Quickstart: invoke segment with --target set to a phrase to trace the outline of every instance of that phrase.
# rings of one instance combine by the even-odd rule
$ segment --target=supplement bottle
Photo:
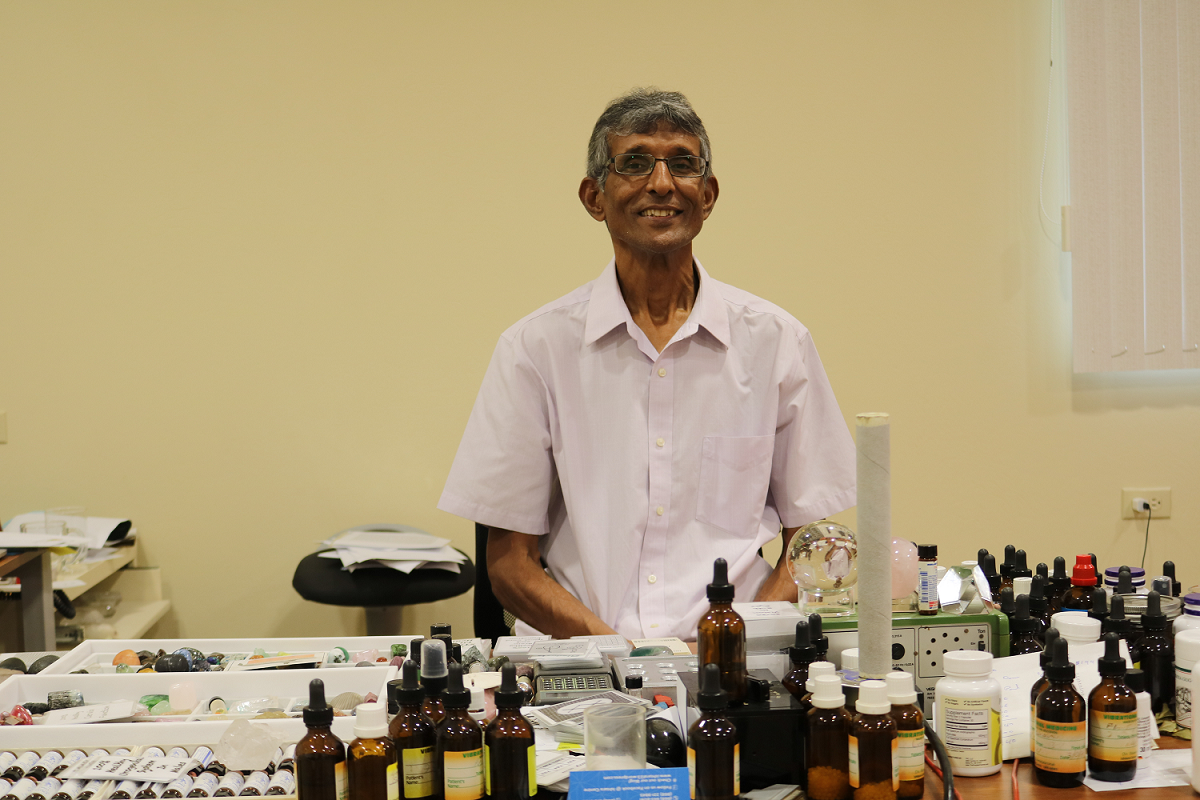
[[[895,800],[899,786],[899,761],[897,725],[890,715],[891,707],[885,681],[867,680],[860,684],[855,713],[850,724],[848,740],[848,762],[850,783],[856,800]]]
[[[1070,580],[1070,587],[1061,597],[1059,605],[1062,611],[1086,612],[1090,610],[1092,606],[1091,592],[1097,583],[1095,568],[1091,557],[1087,554],[1081,554],[1076,556],[1076,562]]]
[[[921,798],[924,794],[925,754],[924,714],[916,704],[917,695],[912,674],[902,671],[892,671],[886,677],[888,699],[891,705],[890,715],[897,725],[899,787],[896,794],[900,798]]]
[[[1010,655],[1019,655],[1031,653],[1039,653],[1043,651],[1043,642],[1039,635],[1040,621],[1030,616],[1030,597],[1027,593],[1016,597],[1016,612],[1010,623]]]
[[[727,705],[726,693],[721,688],[720,671],[717,665],[709,663],[702,668],[700,691],[697,696],[697,705],[700,710],[700,718],[689,727],[687,756],[691,799],[696,800],[734,800],[740,795],[740,752],[736,727],[724,716]]]
[[[788,673],[782,679],[783,686],[788,689],[792,696],[799,699],[805,694],[809,671],[809,665],[816,660],[816,649],[811,643],[809,633],[809,626],[807,620],[801,620],[796,623],[795,638],[794,646],[788,648],[788,653],[791,667]]]
[[[303,719],[308,731],[297,744],[295,754],[298,800],[346,800],[345,748],[342,742],[331,730],[334,714],[332,708],[326,704],[323,680],[314,678],[310,683],[309,703],[303,712]],[[219,796],[226,784],[223,780],[215,796]],[[231,770],[225,779],[237,774]],[[239,785],[235,794],[239,794],[243,786]]]
[[[850,796],[849,771],[849,735],[850,717],[844,708],[845,702],[840,679],[837,675],[819,675],[814,681],[815,687],[811,700],[813,707],[808,713],[807,762],[807,795],[810,800],[848,800]]]
[[[1102,623],[1101,629],[1102,633],[1112,632],[1117,634],[1119,638],[1125,641],[1128,649],[1130,662],[1136,665],[1140,663],[1141,657],[1141,640],[1135,629],[1133,622],[1126,617],[1124,609],[1124,597],[1120,595],[1114,595],[1111,600],[1109,615]]]
[[[938,707],[938,733],[944,743],[954,776],[978,776],[994,774],[1001,769],[1001,750],[1000,725],[1001,691],[999,682],[991,677],[992,654],[985,652],[963,650],[946,652],[942,657],[946,676],[938,680],[935,689]]]
[[[442,697],[447,716],[437,727],[437,756],[435,760],[435,800],[479,800],[484,793],[483,730],[466,712],[470,702],[470,693],[463,685],[461,667],[451,663],[448,672],[447,688]]]
[[[509,662],[501,667],[501,685],[495,692],[496,716],[487,726],[484,736],[485,793],[492,800],[529,800],[537,795],[536,760],[533,728],[520,712],[523,696],[516,680],[515,666]]]
[[[1140,667],[1146,675],[1147,689],[1151,697],[1152,709],[1156,716],[1166,704],[1174,701],[1174,649],[1171,641],[1167,634],[1167,619],[1161,610],[1160,594],[1151,590],[1147,596],[1147,610],[1141,617],[1142,634]]]
[[[917,545],[918,567],[918,614],[923,615],[936,615],[940,606],[937,590],[937,544]]]
[[[1097,661],[1101,681],[1088,695],[1088,744],[1087,767],[1092,778],[1103,781],[1118,782],[1133,780],[1136,771],[1138,755],[1138,727],[1136,694],[1125,682],[1126,662],[1119,652],[1119,637],[1114,633],[1104,634],[1105,654]]]
[[[1192,696],[1195,690],[1196,678],[1195,670],[1200,658],[1200,629],[1186,629],[1176,634],[1174,645],[1175,653],[1174,670],[1175,692],[1175,718],[1178,725],[1184,728],[1193,728],[1193,707]]]
[[[1034,756],[1035,776],[1042,785],[1058,788],[1069,788],[1080,785],[1086,773],[1087,759],[1087,713],[1084,698],[1074,689],[1075,665],[1069,660],[1067,642],[1060,638],[1054,645],[1050,664],[1045,669],[1049,684],[1040,694],[1037,700]]]
[[[1200,628],[1200,593],[1189,593],[1183,597],[1183,606],[1181,615],[1174,620],[1173,630],[1176,635],[1183,630]]]
[[[447,653],[444,643],[439,639],[430,639],[423,642],[421,647],[420,680],[425,692],[423,710],[436,727],[443,721],[446,715],[442,695],[447,685]]]
[[[820,613],[813,613],[808,615],[810,640],[816,650],[816,656],[818,661],[826,661],[829,647],[829,640],[827,636],[823,635],[822,626],[822,619]]]
[[[1029,731],[1029,743],[1032,756],[1034,749],[1034,732],[1036,728],[1036,701],[1042,690],[1048,686],[1048,681],[1045,675],[1045,671],[1051,660],[1053,642],[1058,640],[1060,634],[1056,628],[1050,628],[1044,636],[1045,646],[1040,658],[1040,665],[1043,675],[1032,685],[1030,696]]]
[[[411,660],[406,660],[401,668],[402,680],[389,682],[389,694],[393,695],[398,706],[398,713],[390,722],[388,731],[395,748],[402,796],[409,800],[417,800],[431,796],[434,791],[434,763],[436,752],[436,734],[434,725],[423,709],[424,691],[418,680],[417,667]]]
[[[1137,701],[1138,729],[1138,759],[1148,758],[1155,748],[1155,741],[1159,736],[1157,724],[1151,708],[1150,696],[1145,690],[1145,676],[1143,670],[1135,668],[1127,670],[1125,678],[1127,684],[1134,693]]]
[[[705,615],[699,620],[697,630],[697,646],[698,664],[701,669],[708,663],[715,663],[720,667],[722,687],[727,693],[732,704],[741,704],[745,701],[747,682],[745,632],[744,620],[732,607],[736,588],[728,582],[726,560],[718,558],[714,563],[713,581],[707,586],[707,596],[710,602],[710,607]]]
[[[388,733],[386,707],[382,702],[360,704],[356,709],[354,732],[356,737],[346,748],[346,768],[349,797],[355,800],[399,800],[399,791],[396,752]]]
[[[824,661],[815,661],[809,667],[807,680],[805,684],[805,693],[799,698],[798,705],[800,711],[798,725],[802,742],[808,742],[808,713],[813,707],[811,699],[816,687],[815,679],[822,675],[837,675],[836,667],[832,662]],[[806,781],[807,775],[807,745],[797,755],[800,761],[802,782]]]
[[[1064,557],[1058,556],[1053,559],[1053,571],[1050,576],[1047,586],[1048,612],[1052,615],[1062,610],[1062,599],[1064,595],[1071,587],[1070,577],[1066,574],[1066,563]]]

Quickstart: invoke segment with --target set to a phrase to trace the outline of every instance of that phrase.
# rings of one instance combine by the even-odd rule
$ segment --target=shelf
[[[5,576],[27,563],[41,556],[43,551],[41,549],[37,549],[6,556],[0,559],[0,577]]]
[[[84,581],[84,585],[71,587],[64,590],[68,598],[75,599],[135,560],[137,552],[136,546],[126,546],[118,549],[118,553],[112,558],[90,564],[84,565],[85,569],[80,572],[63,577],[67,579]]]
[[[123,602],[117,614],[101,623],[83,626],[87,639],[138,639],[143,637],[146,632],[166,614],[170,607],[170,600],[152,600],[154,601],[127,603]],[[110,625],[112,630],[107,630]]]

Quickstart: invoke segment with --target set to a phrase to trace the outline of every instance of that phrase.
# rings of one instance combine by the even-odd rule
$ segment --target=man
[[[772,568],[757,552],[784,529],[785,544],[796,528],[855,504],[855,467],[852,441],[806,328],[779,307],[710,278],[692,254],[692,243],[719,197],[706,130],[686,99],[679,93],[636,89],[611,103],[595,125],[579,197],[591,217],[607,225],[615,257],[598,279],[526,317],[501,335],[438,507],[489,526],[488,567],[495,595],[519,620],[517,634],[540,631],[556,636],[618,633],[628,638],[671,636],[694,639],[715,557],[725,558],[740,601],[796,598],[784,557]]]

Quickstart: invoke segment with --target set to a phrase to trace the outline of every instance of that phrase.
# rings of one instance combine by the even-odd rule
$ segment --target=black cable
[[[954,800],[955,794],[953,776],[950,761],[944,746],[930,722],[925,721],[925,733],[933,748],[943,772],[943,800]]]
[[[1143,554],[1140,567],[1144,569],[1145,558],[1148,546],[1148,538],[1150,523],[1152,516],[1152,510],[1147,506],[1147,523],[1145,535],[1145,540]]]

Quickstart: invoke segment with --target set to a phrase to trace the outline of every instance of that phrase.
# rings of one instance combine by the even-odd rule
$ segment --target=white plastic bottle
[[[1126,673],[1126,682],[1135,693],[1137,700],[1138,726],[1138,755],[1139,759],[1149,758],[1156,747],[1155,740],[1160,736],[1155,718],[1151,708],[1151,698],[1145,687],[1145,673],[1140,669],[1129,669]]]
[[[1186,629],[1200,629],[1200,593],[1191,593],[1183,597],[1183,604],[1182,613],[1175,620],[1173,624],[1173,632],[1177,634]]]
[[[1001,686],[992,676],[992,654],[985,652],[963,650],[946,652],[942,658],[946,676],[940,679],[935,686],[937,729],[945,747],[953,774],[972,777],[996,774],[1001,767]]]
[[[1175,637],[1175,701],[1176,709],[1175,716],[1177,724],[1184,728],[1193,728],[1193,696],[1197,681],[1196,668],[1200,658],[1200,629],[1188,628],[1178,632]]]
[[[1051,626],[1059,630],[1061,637],[1068,642],[1068,645],[1089,644],[1099,641],[1101,630],[1101,622],[1083,613],[1075,612],[1058,612],[1051,617]]]

